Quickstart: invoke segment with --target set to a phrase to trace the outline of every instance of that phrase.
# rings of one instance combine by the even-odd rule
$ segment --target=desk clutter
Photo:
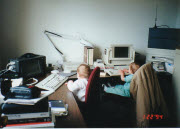
[[[38,82],[39,81],[33,77],[45,76],[46,70],[46,57],[38,55],[31,53],[27,53],[18,58],[10,60],[8,64],[6,69],[0,75],[4,80],[7,80],[8,84],[9,90],[6,89],[5,101],[2,105],[2,116],[8,116],[8,126],[15,127],[19,127],[25,125],[25,127],[55,127],[55,116],[64,116],[68,115],[68,105],[63,103],[63,101],[54,100],[48,102],[48,96],[55,92],[56,90],[66,82],[69,76],[76,74],[76,72],[71,72],[77,70],[77,68],[80,64],[71,63],[65,62],[63,63],[64,71],[52,70],[50,75],[44,78],[42,81]],[[104,71],[104,73],[108,73],[111,76],[119,75],[118,71],[121,69],[128,68],[128,64],[134,61],[134,51],[131,45],[115,45],[108,49],[107,48],[105,54],[107,59],[104,63],[102,60],[97,60],[97,62],[93,62],[93,58],[94,48],[92,47],[84,47],[84,62],[92,67],[100,66]],[[16,87],[10,87],[11,79],[12,79],[18,80],[18,84],[21,86],[13,85]],[[126,49],[121,54],[117,54],[121,49]],[[31,78],[33,78],[32,81],[34,82],[25,82]],[[106,86],[111,86],[114,85],[107,82]],[[121,61],[123,64],[118,65]],[[112,79],[114,80],[118,80],[119,76],[118,79]],[[7,82],[5,85],[7,86]],[[114,81],[112,82],[118,82]]]
[[[9,91],[6,96],[6,100],[4,102],[1,106],[2,117],[3,116],[7,116],[8,118],[8,122],[6,127],[54,127],[55,125],[55,116],[66,116],[68,113],[67,109],[69,105],[64,105],[63,101],[59,100],[54,100],[48,101],[48,96],[54,92],[61,85],[59,82],[64,83],[67,79],[68,78],[64,77],[62,78],[64,79],[67,78],[62,82],[61,81],[62,79],[60,77],[62,76],[55,74],[50,74],[50,75],[40,82],[38,83],[34,86],[25,86],[27,85],[21,86],[11,87]],[[56,80],[54,80],[54,77],[56,77]]]
[[[45,76],[46,70],[45,72],[46,63],[45,56],[41,56],[30,53],[27,53],[16,59],[11,59],[6,68],[6,69],[1,71],[0,76],[1,80],[0,91],[4,99],[2,105],[1,103],[0,115],[2,118],[6,117],[8,118],[7,123],[2,126],[8,125],[6,127],[55,127],[55,116],[66,116],[68,113],[67,109],[68,105],[63,103],[63,101],[54,100],[48,101],[48,96],[55,92],[55,90],[61,86],[68,78],[68,76],[63,75],[59,73],[52,73],[43,79],[42,81],[38,82],[38,79],[33,77],[38,77]],[[53,105],[56,104],[56,107]]]
[[[56,116],[64,116],[68,115],[67,106],[66,104],[65,106],[62,100],[48,100],[48,97],[47,97],[38,102],[33,105],[27,105],[15,104],[9,103],[11,104],[6,103],[2,104],[2,116],[7,116],[8,118],[8,122],[6,126],[7,127],[54,127],[56,122],[55,117]]]
[[[15,128],[24,127],[49,127],[55,127],[55,116],[66,116],[68,113],[67,108],[65,108],[65,106],[62,100],[49,100],[49,102],[47,96],[46,98],[42,100],[34,105],[27,105],[9,104],[3,104],[2,107],[3,116],[7,116],[8,118],[8,123],[6,126],[6,128],[17,127]],[[14,110],[11,109],[13,108]]]

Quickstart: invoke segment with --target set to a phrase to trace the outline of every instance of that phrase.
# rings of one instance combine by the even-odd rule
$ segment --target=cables
[[[164,27],[171,28],[167,25],[161,25],[159,26],[156,27]]]
[[[15,65],[14,67],[15,63],[16,62],[11,62],[13,61],[9,62],[6,66],[6,69],[13,72],[17,72],[13,69],[15,69]]]
[[[1,72],[3,72],[3,73],[0,74],[0,79],[2,75],[9,71],[9,70],[6,69],[1,71]],[[3,71],[4,71],[4,72]]]
[[[30,78],[26,81],[28,81],[32,79],[34,81],[32,83],[28,84],[25,85],[30,86],[35,84],[39,81],[35,78]]]
[[[0,79],[2,75],[9,71],[16,72],[14,69],[14,66],[15,62],[11,62],[6,65],[6,69],[2,70],[0,73]]]

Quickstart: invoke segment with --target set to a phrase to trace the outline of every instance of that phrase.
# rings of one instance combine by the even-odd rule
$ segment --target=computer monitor
[[[105,64],[118,65],[127,65],[134,61],[135,52],[132,45],[127,44],[125,45],[111,45],[111,47],[107,49],[105,49]]]
[[[37,76],[44,75],[46,71],[46,57],[44,56],[38,55],[31,53],[27,53],[18,58],[12,59],[10,59],[10,63],[11,63],[13,68],[12,70],[17,73],[18,73],[19,77],[23,77],[27,78]]]
[[[180,45],[180,29],[172,28],[149,28],[148,46],[148,48],[162,49],[171,50],[175,50],[178,45]]]
[[[113,46],[112,49],[112,58],[121,58],[119,59],[124,58],[129,58],[130,53],[129,48],[129,46]]]

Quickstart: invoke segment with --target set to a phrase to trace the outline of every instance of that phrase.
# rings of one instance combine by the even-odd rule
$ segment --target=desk
[[[56,126],[54,127],[61,128],[85,128],[87,127],[83,117],[81,113],[77,103],[72,92],[70,92],[65,84],[62,85],[62,86],[57,89],[54,93],[49,96],[48,97],[49,100],[63,100],[65,104],[68,104],[68,116],[56,117]],[[72,79],[76,79],[77,77],[77,75],[74,75],[70,77],[69,80]]]
[[[48,97],[49,100],[63,100],[65,104],[68,104],[68,114],[67,116],[57,117],[56,118],[56,126],[54,127],[61,128],[73,128],[71,127],[76,128],[80,127],[82,128],[86,128],[86,125],[82,115],[75,99],[72,93],[73,92],[70,92],[65,84],[62,85],[62,86],[58,88],[55,92]]]

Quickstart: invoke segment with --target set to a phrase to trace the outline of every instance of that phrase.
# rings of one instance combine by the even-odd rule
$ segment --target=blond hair
[[[139,69],[140,65],[134,62],[132,63],[131,63],[129,67],[133,74]]]
[[[81,64],[77,69],[77,71],[79,75],[80,76],[78,77],[89,78],[90,74],[90,67],[89,66],[85,64]]]

